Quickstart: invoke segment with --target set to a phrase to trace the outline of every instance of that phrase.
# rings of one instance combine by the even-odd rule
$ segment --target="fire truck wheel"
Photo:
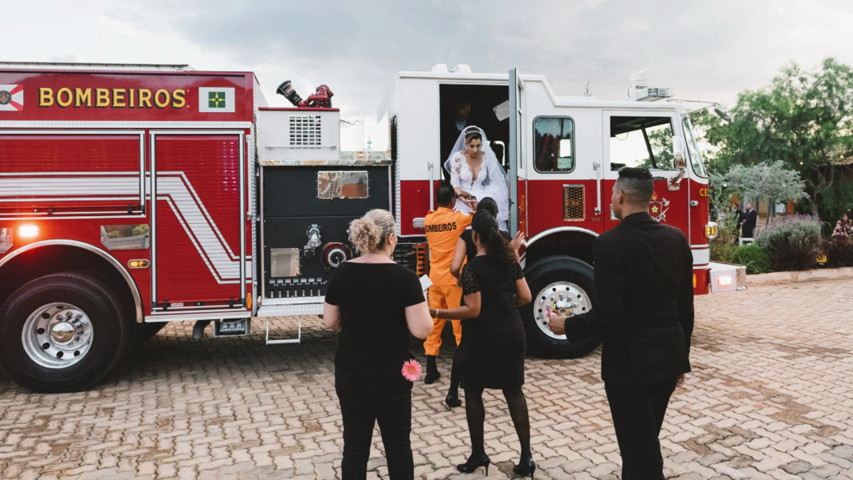
[[[0,360],[11,377],[23,386],[37,392],[63,392],[84,390],[101,381],[117,366],[127,349],[132,335],[132,326],[107,285],[89,275],[77,273],[58,273],[39,278],[26,284],[13,293],[0,308]]]
[[[529,352],[542,357],[571,358],[584,356],[596,348],[601,340],[599,336],[595,335],[577,342],[569,342],[564,335],[555,335],[548,327],[548,314],[554,311],[564,314],[570,311],[576,315],[592,309],[592,295],[594,283],[593,268],[585,262],[566,256],[555,255],[542,258],[526,269],[525,275],[532,293],[532,302],[521,309],[526,332]]]

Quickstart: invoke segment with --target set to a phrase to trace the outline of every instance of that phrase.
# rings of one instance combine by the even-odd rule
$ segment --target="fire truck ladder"
[[[268,298],[263,300],[263,304],[259,308],[257,314],[257,318],[266,318],[266,333],[265,337],[267,345],[301,343],[302,319],[303,316],[311,316],[323,314],[323,296],[316,296],[314,297],[288,298]],[[274,317],[297,317],[298,326],[296,338],[270,338],[270,320]]]

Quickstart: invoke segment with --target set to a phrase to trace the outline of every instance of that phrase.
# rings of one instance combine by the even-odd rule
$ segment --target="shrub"
[[[722,235],[710,240],[710,257],[713,262],[738,263],[734,261],[734,254],[738,246],[732,242],[730,238],[726,238]]]
[[[820,246],[820,251],[826,255],[827,261],[827,266],[832,267],[838,267],[853,266],[853,239],[846,237],[827,239],[823,240]]]
[[[820,247],[821,229],[819,218],[808,215],[791,215],[776,218],[773,223],[763,230],[756,239],[756,243],[764,249],[770,257],[772,268],[777,271],[796,270],[806,270],[816,266],[815,258]]]
[[[736,247],[733,254],[733,262],[745,266],[748,274],[757,274],[766,273],[770,268],[771,264],[771,260],[769,256],[762,247],[755,244],[750,244]]]
[[[732,263],[734,251],[737,247],[737,216],[731,213],[728,213],[719,217],[718,222],[717,237],[709,241],[710,249],[710,257],[712,261],[728,263]]]

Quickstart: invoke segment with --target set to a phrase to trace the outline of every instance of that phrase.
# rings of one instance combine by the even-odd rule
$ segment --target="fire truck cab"
[[[608,203],[621,166],[648,167],[655,177],[655,192],[648,212],[658,220],[680,228],[689,239],[694,258],[694,290],[696,294],[745,288],[745,271],[740,267],[710,263],[709,240],[716,235],[716,224],[709,220],[708,179],[688,115],[688,105],[668,100],[668,91],[637,84],[632,88],[633,100],[605,101],[587,97],[563,97],[555,94],[544,77],[536,75],[472,73],[466,65],[450,70],[440,64],[430,72],[400,72],[379,111],[389,121],[395,185],[394,207],[402,238],[416,241],[423,234],[421,216],[433,206],[433,191],[447,174],[441,167],[463,125],[477,124],[485,130],[493,149],[507,171],[510,195],[509,233],[524,232],[527,242],[521,259],[534,302],[522,309],[529,349],[539,355],[563,357],[584,355],[599,345],[598,337],[571,343],[549,331],[546,318],[554,312],[583,312],[591,307],[593,276],[591,244],[596,236],[618,224]],[[468,119],[460,123],[460,108]]]
[[[581,356],[596,347],[597,337],[572,344],[545,327],[550,313],[579,313],[591,308],[591,244],[595,236],[617,224],[608,203],[619,166],[649,166],[657,179],[650,214],[685,231],[693,249],[696,294],[708,293],[711,276],[717,274],[718,287],[738,288],[738,271],[711,268],[708,243],[716,227],[708,218],[707,178],[684,106],[673,102],[614,102],[555,96],[543,77],[516,74],[475,74],[467,70],[400,73],[379,109],[389,128],[390,153],[340,151],[340,112],[330,107],[269,108],[252,72],[197,72],[184,65],[0,64],[0,361],[12,378],[30,389],[47,392],[81,390],[96,384],[115,368],[138,341],[153,334],[169,321],[195,321],[198,335],[211,320],[215,336],[248,334],[252,319],[296,315],[301,325],[295,339],[274,340],[267,325],[267,343],[299,342],[302,317],[321,314],[326,283],[338,265],[357,254],[347,237],[348,222],[375,207],[393,211],[401,236],[394,259],[424,274],[428,265],[422,218],[434,204],[434,192],[444,176],[442,165],[458,133],[456,109],[462,103],[486,131],[507,173],[510,196],[510,232],[524,231],[527,241],[522,259],[535,301],[523,309],[530,351],[544,356]]]

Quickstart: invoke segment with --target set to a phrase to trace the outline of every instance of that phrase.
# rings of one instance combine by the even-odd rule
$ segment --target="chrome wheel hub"
[[[557,315],[570,316],[588,312],[592,307],[591,299],[585,290],[576,284],[566,281],[561,281],[550,284],[538,292],[533,301],[533,314],[535,323],[541,331],[552,338],[565,339],[565,335],[555,335],[548,326],[550,315]]]
[[[75,364],[84,358],[91,348],[93,336],[93,327],[91,321],[84,311],[73,305],[65,303],[51,303],[39,307],[29,315],[24,324],[22,332],[22,343],[25,352],[34,362],[46,368],[61,369]]]
[[[55,324],[51,329],[51,337],[55,343],[64,345],[69,343],[74,338],[74,326],[68,322],[62,321]]]

